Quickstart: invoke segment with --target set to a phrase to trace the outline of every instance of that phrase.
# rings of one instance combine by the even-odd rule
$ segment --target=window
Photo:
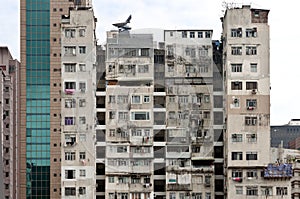
[[[138,73],[149,73],[149,65],[139,65],[138,68]]]
[[[86,187],[79,187],[79,195],[85,195],[86,193]]]
[[[118,177],[118,183],[122,184],[123,182],[124,184],[129,182],[129,178],[127,177]]]
[[[246,37],[257,37],[257,28],[253,28],[251,29],[246,29]]]
[[[82,160],[86,159],[86,152],[79,152],[79,159]]]
[[[199,56],[203,57],[204,56],[208,56],[208,49],[204,48],[200,48],[199,51]]]
[[[66,46],[65,49],[65,55],[68,56],[72,55],[75,56],[76,54],[76,47],[74,46]]]
[[[240,106],[240,100],[237,98],[236,97],[233,101],[233,104],[235,108],[241,107]]]
[[[252,134],[248,134],[246,135],[248,143],[256,143],[257,141],[257,134],[253,133]]]
[[[211,36],[212,36],[210,31],[206,31],[205,34],[205,38],[211,38]]]
[[[85,37],[85,29],[79,29],[79,37]]]
[[[82,141],[86,141],[86,134],[79,134],[79,141],[84,142]]]
[[[116,117],[116,111],[109,111],[109,119],[115,119]]]
[[[236,29],[231,29],[231,37],[242,37],[242,28],[238,28]]]
[[[236,194],[238,195],[242,195],[243,193],[243,187],[241,186],[236,186]]]
[[[114,183],[114,178],[115,180],[114,176],[109,176],[108,179],[109,184],[110,183]]]
[[[167,56],[174,56],[174,47],[171,45],[167,45]]]
[[[257,86],[257,82],[246,82],[246,89],[249,90],[257,89],[258,85]]]
[[[247,116],[245,118],[245,125],[248,126],[255,126],[257,122],[257,117],[253,117]]]
[[[258,159],[257,154],[257,152],[246,152],[246,160],[257,160]]]
[[[168,119],[176,119],[176,116],[175,111],[169,111],[168,115]]]
[[[65,187],[65,196],[76,196],[76,188],[74,187]]]
[[[211,176],[205,176],[205,180],[204,181],[206,185],[209,185],[211,181]]]
[[[242,152],[232,152],[232,160],[242,160],[243,159],[242,154],[243,156]]]
[[[211,193],[205,193],[205,199],[211,199]]]
[[[65,82],[65,89],[76,89],[76,82]]]
[[[288,195],[288,192],[287,187],[276,187],[276,195],[281,195],[279,196]]]
[[[246,102],[246,106],[248,110],[252,110],[256,108],[257,104],[257,100],[255,99],[247,99]]]
[[[79,170],[80,174],[80,177],[85,177],[86,175],[86,170],[82,169]]]
[[[232,177],[235,178],[242,178],[243,177],[243,173],[242,170],[232,170]]]
[[[79,124],[86,124],[86,117],[82,116],[83,117],[79,117]]]
[[[238,81],[235,81],[231,82],[231,90],[242,90],[242,82]]]
[[[128,118],[128,112],[118,112],[118,119],[121,120],[127,120]]]
[[[247,178],[256,178],[257,176],[257,171],[255,170],[250,170],[252,171],[247,171]]]
[[[198,38],[203,38],[203,32],[199,31],[198,32]]]
[[[65,117],[65,125],[75,125],[75,117]]]
[[[182,31],[182,38],[187,38],[187,31]]]
[[[273,194],[273,188],[271,187],[261,187],[261,195],[266,196],[272,196]]]
[[[144,95],[143,102],[146,103],[150,103],[150,96],[146,95],[145,97]]]
[[[65,170],[65,179],[75,179],[75,170]]]
[[[207,66],[200,66],[199,68],[199,72],[202,73],[208,73],[209,71],[209,67]]]
[[[181,103],[188,103],[188,96],[178,96],[178,102]]]
[[[70,63],[66,63],[64,64],[65,70],[65,72],[76,72],[76,64]]]
[[[76,100],[74,99],[65,99],[65,108],[75,108],[76,104]]]
[[[127,146],[118,146],[117,149],[117,153],[127,153]]]
[[[145,48],[143,49],[141,49],[141,56],[149,56],[149,49]]]
[[[118,95],[117,100],[118,105],[119,103],[123,104],[124,103],[128,103],[128,96],[126,95]]]
[[[75,29],[66,29],[65,32],[65,37],[68,38],[74,38],[75,36]]]
[[[108,103],[115,103],[115,96],[113,95],[109,95]]]
[[[86,90],[86,83],[84,82],[79,82],[79,88],[81,92],[85,92]]]
[[[141,96],[137,95],[133,95],[135,96],[132,96],[132,103],[135,104],[140,104],[141,102]]]
[[[171,103],[175,103],[175,96],[169,96],[169,102]]]
[[[192,199],[202,199],[202,193],[192,193]]]
[[[170,194],[169,192],[169,199],[176,199],[176,193],[175,192],[171,192]]]
[[[231,64],[231,71],[234,72],[242,72],[242,64]]]
[[[131,129],[131,132],[132,136],[142,136],[142,130],[140,129]]]
[[[257,72],[257,63],[251,63],[250,66],[250,71],[254,73]]]
[[[246,191],[246,195],[255,196],[259,195],[258,194],[258,188],[256,187],[247,187]]]
[[[128,199],[128,193],[118,193],[119,197],[117,198],[124,199]]]
[[[174,65],[169,65],[167,66],[168,68],[168,72],[174,72]]]
[[[115,199],[115,194],[113,193],[109,193],[109,199]]]
[[[195,32],[190,32],[190,38],[195,38]]]
[[[132,177],[131,180],[132,185],[133,184],[137,184],[141,183],[141,179],[138,177]]]
[[[84,64],[79,64],[79,71],[84,72],[86,71],[86,65]]]
[[[231,48],[231,54],[234,55],[242,55],[242,47],[238,46],[234,46],[232,47]]]
[[[242,136],[243,138],[242,134],[232,134],[232,142],[242,142]]]
[[[173,38],[173,31],[171,31],[169,33],[171,38],[172,36]]]
[[[79,107],[85,107],[86,101],[85,99],[79,99]]]
[[[148,112],[131,112],[131,120],[150,120],[150,113]]]
[[[76,134],[66,134],[65,137],[65,141],[67,145],[71,145],[71,146],[75,144],[76,142]]]
[[[257,47],[255,46],[246,46],[246,55],[256,55],[257,53]]]
[[[79,46],[79,53],[81,54],[85,54],[86,52],[86,47],[84,46]]]
[[[75,152],[65,152],[65,160],[75,160]]]

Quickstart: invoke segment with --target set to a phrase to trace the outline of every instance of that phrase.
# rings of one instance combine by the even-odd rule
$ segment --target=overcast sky
[[[270,9],[269,20],[270,28],[271,52],[271,125],[278,125],[286,124],[292,118],[300,118],[300,87],[300,68],[298,58],[299,54],[298,47],[300,43],[299,36],[299,17],[297,14],[299,11],[300,1],[294,0],[287,0],[283,1],[277,0],[267,0],[245,1],[240,0],[232,1],[226,1],[231,2],[247,4],[251,4],[253,8],[259,8]],[[214,29],[213,39],[219,39],[221,32],[221,25],[220,18],[223,13],[223,0],[118,0],[93,0],[95,15],[98,19],[97,28],[97,37],[100,45],[105,43],[105,32],[109,30],[116,29],[110,24],[123,21],[132,13],[132,19],[129,25],[134,29],[150,28],[167,29],[183,29],[187,28],[202,29]],[[0,21],[0,46],[8,46],[14,58],[20,59],[19,52],[19,0],[7,0],[1,4]]]

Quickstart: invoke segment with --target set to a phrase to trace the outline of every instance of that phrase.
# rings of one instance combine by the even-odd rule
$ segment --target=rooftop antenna
[[[112,25],[117,27],[119,29],[119,33],[120,32],[131,30],[131,27],[127,26],[128,22],[129,24],[132,17],[130,14],[129,16],[125,22],[117,23],[112,24]]]

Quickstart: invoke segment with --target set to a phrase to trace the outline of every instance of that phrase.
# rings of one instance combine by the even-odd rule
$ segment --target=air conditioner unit
[[[257,89],[253,89],[252,92],[252,94],[256,94],[257,93]]]

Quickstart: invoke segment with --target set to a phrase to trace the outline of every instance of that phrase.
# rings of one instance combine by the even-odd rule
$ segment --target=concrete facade
[[[19,104],[19,89],[18,85],[19,77],[19,70],[20,64],[18,60],[13,59],[8,48],[6,47],[0,47],[0,67],[1,71],[0,92],[0,98],[1,104],[0,109],[3,119],[0,125],[1,131],[0,140],[1,152],[0,150],[1,158],[0,166],[1,174],[1,179],[0,192],[3,193],[3,198],[18,198],[18,191],[19,181],[17,176],[18,172],[18,146],[17,139],[19,131],[17,125],[19,120],[18,116]]]
[[[112,31],[107,32],[106,56],[105,65],[103,63],[103,50],[98,46],[98,65],[100,66],[97,70],[97,116],[96,177],[96,198],[190,198],[223,198],[224,192],[223,155],[223,92],[220,69],[221,65],[221,55],[218,42],[212,42],[212,30],[200,30],[164,30],[164,41],[153,41],[153,34],[131,34],[126,31],[122,32]],[[218,56],[212,56],[216,51],[220,52]]]
[[[286,186],[290,178],[283,175],[269,175],[263,172],[271,162],[270,155],[270,84],[269,41],[268,10],[257,9],[253,9],[248,6],[233,8],[228,8],[222,20],[223,24],[223,41],[224,49],[223,53],[224,63],[224,74],[226,122],[226,152],[227,178],[226,185],[228,198],[246,198],[250,197],[261,198],[275,198],[279,195],[283,198],[290,198],[290,187]]]
[[[87,7],[82,7],[70,11],[69,16],[62,18],[62,52],[61,64],[62,71],[61,82],[62,86],[61,105],[61,146],[61,161],[61,182],[62,198],[95,198],[95,139],[96,135],[95,131],[96,119],[96,92],[95,88],[96,82],[96,48],[95,27],[95,17],[92,9]]]

